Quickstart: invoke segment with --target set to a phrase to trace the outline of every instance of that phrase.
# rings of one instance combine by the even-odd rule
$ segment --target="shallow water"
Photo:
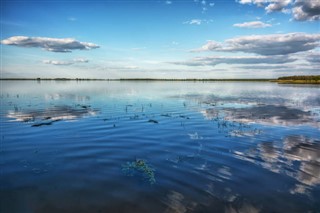
[[[0,192],[1,212],[186,212],[247,212],[251,213],[266,212],[320,212],[320,86],[279,85],[275,83],[248,82],[164,82],[52,81],[1,81],[1,159]]]

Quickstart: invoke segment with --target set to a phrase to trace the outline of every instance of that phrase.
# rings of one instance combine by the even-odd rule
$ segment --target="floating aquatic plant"
[[[156,120],[151,119],[147,122],[154,123],[158,124],[159,122]]]
[[[127,164],[122,165],[122,171],[128,176],[132,176],[136,173],[139,173],[143,175],[145,179],[147,179],[148,180],[150,184],[154,184],[156,182],[155,178],[154,173],[155,170],[148,165],[145,160],[139,159],[135,159],[137,160],[130,162],[125,163]]]

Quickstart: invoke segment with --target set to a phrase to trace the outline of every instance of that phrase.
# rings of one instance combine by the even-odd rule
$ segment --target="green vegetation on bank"
[[[312,75],[308,76],[292,76],[280,77],[275,81],[282,84],[320,84],[320,75]]]

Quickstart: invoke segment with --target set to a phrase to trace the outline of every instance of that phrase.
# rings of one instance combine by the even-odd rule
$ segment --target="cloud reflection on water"
[[[300,184],[296,184],[291,190],[291,193],[308,193],[307,189],[310,189],[320,184],[320,141],[300,135],[292,135],[285,138],[279,146],[272,142],[263,142],[258,144],[256,150],[250,149],[244,152],[235,151],[234,153],[237,158],[256,164],[270,171],[287,175],[297,180]]]
[[[312,186],[320,184],[320,141],[316,141],[312,139],[301,136],[290,136],[284,139],[284,157],[289,160],[300,162],[299,169],[295,178],[300,182],[309,186]]]
[[[203,110],[202,113],[207,119],[212,119],[217,117],[223,113],[223,119],[228,121],[232,121],[244,123],[257,123],[265,125],[280,125],[284,126],[303,125],[309,125],[317,127],[320,127],[320,123],[315,120],[314,116],[311,111],[304,111],[299,109],[276,105],[259,105],[255,106],[240,108],[233,108],[229,107],[217,108],[211,108]]]
[[[232,205],[227,205],[225,208],[225,213],[259,213],[260,211],[261,210],[255,207],[251,204],[247,203],[242,203],[240,206],[236,207]]]
[[[221,90],[221,92],[215,91],[212,93],[191,93],[180,96],[179,97],[199,104],[198,109],[204,116],[206,118],[211,120],[217,118],[224,119],[222,120],[239,122],[248,124],[251,123],[256,123],[264,125],[297,126],[295,125],[307,125],[320,128],[320,110],[319,106],[320,100],[319,96],[316,91],[311,92],[313,88],[308,88],[302,93],[294,87],[290,90],[279,89],[279,91],[265,90],[258,87],[252,88],[239,88],[239,91],[235,90],[227,91]],[[223,90],[223,85],[221,85]]]
[[[179,213],[183,213],[187,211],[187,207],[184,204],[184,197],[181,193],[174,191],[170,191],[167,197],[166,201],[163,202],[167,205],[167,209],[163,212],[168,213],[174,213],[172,212]]]
[[[45,94],[45,99],[48,100],[62,100],[60,99],[73,100],[79,102],[89,101],[90,100],[90,96],[86,96],[74,94],[68,94],[58,93],[54,93],[52,94]]]
[[[49,108],[43,109],[20,110],[16,110],[8,111],[7,117],[13,119],[13,121],[25,122],[40,123],[45,123],[58,121],[63,120],[76,120],[82,118],[86,116],[92,116],[96,115],[98,111],[86,105],[76,105],[74,106],[63,105],[59,106],[54,106]]]

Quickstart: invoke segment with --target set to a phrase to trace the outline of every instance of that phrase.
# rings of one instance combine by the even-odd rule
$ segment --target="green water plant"
[[[134,161],[130,162],[126,162],[126,163],[122,165],[122,171],[128,176],[133,176],[138,173],[142,174],[145,179],[151,184],[153,184],[156,182],[155,177],[155,173],[154,175],[155,170],[149,165],[148,164],[145,160],[141,159],[135,159]]]

